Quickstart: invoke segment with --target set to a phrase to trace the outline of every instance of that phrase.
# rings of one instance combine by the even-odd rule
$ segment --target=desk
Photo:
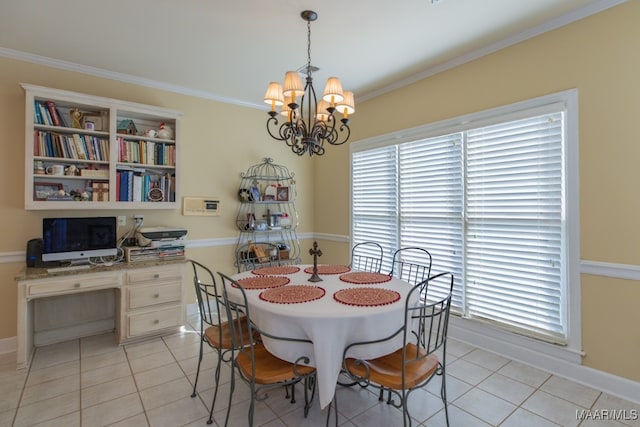
[[[18,283],[17,322],[17,367],[23,368],[28,366],[33,348],[33,332],[34,314],[33,303],[35,299],[102,290],[115,289],[115,310],[114,317],[117,343],[155,334],[184,324],[184,300],[183,273],[184,259],[154,262],[126,263],[116,264],[110,267],[93,267],[88,270],[77,270],[49,274],[46,269],[26,268],[16,279]],[[58,332],[59,340],[68,339],[91,334],[85,325],[80,325],[76,328]]]
[[[270,352],[284,360],[294,362],[300,355],[308,355],[311,360],[310,365],[316,366],[318,378],[318,393],[322,409],[332,401],[342,364],[343,352],[347,345],[356,342],[379,339],[390,335],[398,330],[404,322],[405,299],[411,288],[407,283],[394,278],[382,283],[364,285],[344,282],[340,278],[341,274],[319,274],[324,281],[313,283],[307,281],[311,274],[304,272],[306,265],[299,265],[300,271],[285,275],[291,281],[285,286],[300,285],[319,286],[325,290],[324,296],[316,300],[302,303],[282,304],[265,301],[260,298],[260,294],[263,290],[246,289],[251,319],[257,326],[266,331],[272,331],[277,335],[311,340],[313,344],[264,341],[265,345]],[[334,293],[345,288],[378,287],[398,292],[399,300],[386,305],[361,307],[345,304],[334,300]],[[378,357],[393,352],[402,346],[402,335],[395,341],[358,348],[358,353],[347,356],[365,359]],[[233,276],[235,280],[256,276],[251,272],[244,272]],[[228,289],[231,298],[233,298],[234,289]]]

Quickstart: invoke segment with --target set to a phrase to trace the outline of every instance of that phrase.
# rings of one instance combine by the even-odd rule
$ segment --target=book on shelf
[[[45,104],[50,115],[52,122],[53,126],[62,126],[62,123],[59,112],[55,103],[56,102],[50,101],[46,101]]]
[[[119,179],[119,194],[118,201],[128,201],[128,173],[125,171],[121,172],[117,172],[117,174],[120,178]]]
[[[40,109],[39,103],[36,99],[34,102],[34,119],[37,125],[38,124],[44,124],[43,118]]]
[[[128,186],[127,195],[127,201],[133,201],[134,180],[134,176],[133,171],[127,171],[127,182]]]
[[[122,173],[118,172],[116,174],[116,201],[120,201],[121,199],[120,192],[121,178],[121,174]]]
[[[74,134],[72,135],[76,150],[78,156],[78,160],[79,159],[87,160],[87,156],[81,141],[80,136],[79,134]]]
[[[37,109],[39,110],[42,123],[40,124],[47,125],[52,125],[52,121],[49,113],[47,109],[42,102],[37,102]]]
[[[131,163],[152,165],[175,166],[175,144],[141,140],[128,140],[124,137],[118,137],[118,146],[119,148],[118,161],[124,163]]]
[[[132,193],[133,191],[132,200],[135,201],[143,201],[143,188],[142,184],[143,182],[143,178],[140,174],[136,174],[134,175],[133,176],[133,184]]]

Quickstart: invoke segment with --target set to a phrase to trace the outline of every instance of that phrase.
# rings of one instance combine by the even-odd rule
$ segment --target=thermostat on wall
[[[183,197],[183,215],[202,216],[218,216],[220,213],[220,199],[213,197]]]

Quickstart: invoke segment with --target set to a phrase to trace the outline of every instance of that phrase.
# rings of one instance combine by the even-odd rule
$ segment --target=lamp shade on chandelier
[[[284,141],[296,154],[323,155],[325,151],[324,144],[337,145],[344,144],[350,138],[349,116],[355,112],[354,94],[350,91],[343,91],[340,80],[336,77],[330,77],[327,81],[322,97],[318,100],[313,85],[312,72],[318,70],[311,63],[311,39],[310,22],[317,20],[317,12],[306,10],[301,13],[301,17],[307,22],[307,65],[302,69],[307,79],[303,87],[301,75],[298,71],[289,71],[285,72],[284,85],[274,81],[269,84],[263,101],[271,106],[267,123],[267,129],[270,136],[277,140]],[[343,117],[338,121],[335,115],[337,111]],[[280,108],[279,114],[276,108]]]

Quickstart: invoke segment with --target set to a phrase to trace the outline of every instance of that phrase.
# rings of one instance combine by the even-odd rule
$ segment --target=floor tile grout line
[[[131,360],[128,353],[126,349],[126,345],[123,345],[123,349],[127,362],[127,364],[136,388],[137,396],[140,402],[147,425],[151,426],[151,424],[141,395],[141,391],[138,386],[136,378],[131,365]],[[136,416],[137,414],[132,416]]]
[[[489,371],[489,375],[481,380],[476,384],[472,384],[447,372],[450,377],[461,383],[471,387],[453,400],[448,399],[449,408],[453,408],[464,413],[468,416],[481,421],[487,422],[462,408],[456,402],[462,397],[466,395],[473,390],[479,390],[515,406],[499,423],[498,421],[495,425],[490,423],[493,427],[503,426],[519,410],[545,420],[554,425],[559,425],[557,422],[547,417],[554,413],[549,410],[541,409],[539,413],[522,407],[537,393],[542,393],[550,397],[557,399],[577,408],[592,409],[598,405],[598,401],[606,394],[599,390],[590,387],[584,384],[574,383],[578,386],[582,386],[594,391],[596,393],[584,395],[589,399],[578,399],[591,402],[587,407],[569,400],[561,395],[569,396],[562,387],[563,383],[555,384],[561,387],[556,387],[552,382],[554,377],[560,380],[566,380],[573,384],[574,382],[561,376],[541,370],[540,371],[548,375],[541,382],[535,381],[536,386],[522,381],[499,371],[511,363],[517,362],[525,366],[530,366],[517,361],[509,360],[505,363],[499,366],[495,366],[491,363],[492,368],[488,368],[473,361],[467,359],[476,349],[472,349],[459,356],[448,355],[447,360],[447,366],[461,359],[471,365],[471,370],[474,366],[483,368]],[[502,376],[516,383],[524,385],[531,388],[519,404],[514,404],[495,394],[490,391],[481,388],[481,385],[495,374]],[[177,363],[181,377],[185,378],[190,385],[192,384],[185,370],[185,366],[181,365],[177,358],[178,354],[187,355],[183,347],[192,345],[191,338],[187,338],[181,345],[181,341],[177,341],[170,348],[169,341],[170,335],[164,335],[159,337],[159,342],[162,342],[162,348],[171,354],[172,363]],[[18,420],[18,416],[20,409],[26,407],[23,405],[28,382],[33,376],[35,371],[32,369],[35,363],[30,363],[24,376],[18,383],[19,393],[16,406],[13,410],[13,415],[11,422],[15,424]],[[78,398],[80,399],[79,412],[81,426],[83,422],[82,416],[84,409],[82,405],[82,395],[83,391],[82,386],[83,367],[86,362],[84,343],[82,338],[75,341],[75,347],[78,352],[79,386]],[[141,394],[140,386],[133,372],[130,355],[126,350],[126,346],[122,346],[127,362],[129,373],[134,381],[137,396],[140,400],[142,404],[142,412],[147,423],[151,425],[147,410],[141,399]],[[372,409],[375,406],[369,406],[361,412],[354,414],[349,418],[341,414],[344,422],[356,424],[353,420]],[[417,425],[424,426],[429,425],[429,420],[442,414],[442,408]],[[285,421],[285,414],[281,415],[272,409],[277,414],[274,420],[279,420],[282,424],[287,425]],[[202,398],[201,394],[198,391],[198,397],[202,405],[208,409],[207,404]],[[67,416],[71,413],[58,415],[54,418],[44,421],[50,421]],[[55,369],[58,363],[44,367],[41,369]],[[424,391],[434,396],[439,397],[425,387]],[[31,357],[32,362],[38,353],[36,349]],[[586,425],[583,420],[578,422],[577,426]],[[58,354],[52,353],[55,357],[51,360],[57,360]],[[231,368],[223,364],[223,370]],[[47,361],[43,359],[39,362],[44,362],[45,366]],[[369,389],[367,393],[372,393]],[[218,421],[213,425],[218,425]],[[522,377],[521,373],[518,377]]]

